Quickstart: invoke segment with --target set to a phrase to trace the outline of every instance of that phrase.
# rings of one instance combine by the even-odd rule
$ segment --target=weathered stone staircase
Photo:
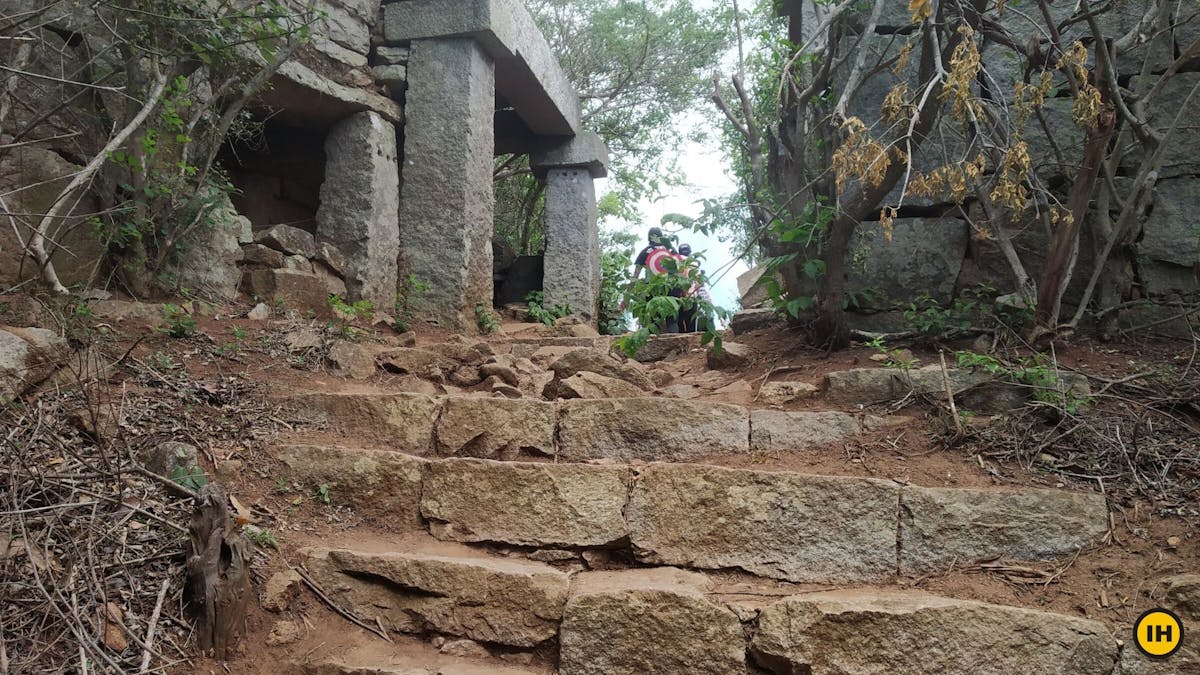
[[[1070,554],[1101,541],[1108,529],[1107,504],[1100,494],[1052,490],[976,489],[910,485],[879,479],[729,468],[704,463],[705,456],[798,450],[895,424],[894,419],[834,411],[790,412],[658,397],[546,400],[399,393],[366,384],[352,393],[290,392],[288,398],[323,424],[331,443],[299,438],[274,449],[296,482],[323,486],[367,520],[349,539],[302,550],[303,565],[332,598],[364,619],[393,632],[476,643],[476,659],[451,659],[429,647],[425,656],[362,645],[368,634],[346,623],[343,649],[307,654],[295,667],[309,673],[561,673],[565,675],[668,673],[1114,673],[1121,655],[1118,642],[1104,624],[1090,619],[904,591],[898,582],[986,559],[1036,559]],[[512,342],[490,345],[495,353],[513,349]],[[412,361],[394,351],[379,360]]]

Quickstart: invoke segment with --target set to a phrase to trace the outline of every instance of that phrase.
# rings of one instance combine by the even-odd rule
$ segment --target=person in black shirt
[[[664,253],[671,254],[673,250],[668,239],[664,235],[660,227],[651,227],[648,233],[648,245],[639,252],[635,260],[634,280],[640,278],[642,271],[647,270],[651,273],[664,273],[661,264],[655,264]]]
[[[651,227],[648,233],[648,245],[641,250],[635,260],[635,270],[631,281],[635,281],[640,278],[643,270],[647,270],[647,276],[654,274],[667,274],[669,269],[663,264],[666,258],[678,259],[668,239],[659,227]],[[668,318],[661,330],[666,333],[674,333],[679,332],[679,325],[676,317]],[[683,294],[679,291],[672,291],[671,296],[678,296]]]

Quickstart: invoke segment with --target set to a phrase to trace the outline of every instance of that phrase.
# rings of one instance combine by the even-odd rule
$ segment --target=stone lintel
[[[315,125],[328,127],[359,112],[372,111],[394,124],[401,125],[405,123],[403,107],[391,99],[369,91],[339,84],[320,75],[296,61],[287,61],[281,65],[271,82],[256,98],[256,103],[276,111],[280,120],[299,127],[311,128]]]
[[[593,178],[606,177],[609,164],[609,157],[607,148],[599,135],[592,131],[583,131],[572,138],[564,141],[547,141],[543,148],[531,154],[530,163],[537,175],[544,177],[549,168],[585,168]]]
[[[532,131],[539,135],[571,136],[578,132],[580,124],[580,105],[576,94],[548,44],[520,0],[408,0],[384,6],[384,39],[387,44],[396,45],[419,39],[465,37],[474,38],[494,61],[497,89],[513,106]]]

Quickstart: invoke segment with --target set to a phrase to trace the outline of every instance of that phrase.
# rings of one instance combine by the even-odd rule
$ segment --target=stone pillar
[[[493,292],[491,245],[494,201],[492,174],[494,139],[495,76],[493,61],[472,38],[413,39],[409,63],[402,194],[399,218],[401,275],[412,273],[430,289],[411,298],[414,315],[459,330],[475,326],[474,309],[477,302],[491,307]]]
[[[598,317],[598,300],[600,289],[600,249],[597,224],[597,210],[593,177],[585,168],[553,168],[546,171],[545,226],[546,247],[544,259],[543,291],[546,306],[569,305],[575,314],[594,325]]]
[[[368,111],[353,115],[334,126],[325,143],[326,164],[325,179],[320,190],[320,205],[316,217],[320,258],[343,277],[351,300],[368,299],[381,311],[391,312],[395,301],[397,279],[399,183],[395,126],[376,113]]]
[[[569,141],[531,156],[531,166],[546,181],[545,215],[546,250],[544,260],[543,292],[546,305],[550,307],[561,304],[569,305],[578,316],[594,324],[598,319],[598,302],[600,287],[600,251],[594,178],[606,176],[608,159],[607,150],[597,135],[591,132],[583,132]]]

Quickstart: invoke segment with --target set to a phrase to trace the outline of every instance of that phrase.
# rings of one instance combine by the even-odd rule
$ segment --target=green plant
[[[156,351],[149,355],[147,360],[150,367],[157,371],[169,371],[174,370],[180,367],[178,363],[169,355],[161,351]]]
[[[180,485],[193,491],[197,491],[204,487],[208,482],[207,478],[203,470],[197,466],[186,467],[180,466],[176,466],[168,477],[173,481]]]
[[[173,304],[165,304],[163,308],[166,323],[157,329],[173,338],[187,338],[193,336],[196,331],[195,319],[182,308]]]
[[[498,331],[500,327],[499,319],[493,311],[487,308],[481,303],[477,303],[475,307],[475,312],[477,324],[480,331],[485,334],[492,334]]]
[[[374,307],[371,301],[364,299],[349,303],[336,294],[331,294],[327,301],[334,315],[339,321],[335,324],[331,322],[329,326],[345,339],[357,339],[359,333],[348,323],[353,320],[369,319],[373,315]]]
[[[549,326],[554,324],[555,320],[569,316],[573,313],[572,308],[568,305],[557,305],[550,309],[544,308],[544,295],[542,291],[532,291],[524,298],[528,306],[528,311],[530,318]]]
[[[908,350],[894,349],[888,348],[881,336],[877,336],[865,344],[887,358],[882,362],[885,367],[898,369],[907,372],[912,370],[916,364],[916,360]]]
[[[1043,356],[1036,354],[1031,357],[1023,358],[1012,364],[1006,363],[992,356],[971,351],[958,351],[955,356],[959,367],[981,369],[994,376],[1016,382],[1033,388],[1033,400],[1060,408],[1067,413],[1073,415],[1090,402],[1091,398],[1077,394],[1075,386],[1063,380],[1059,374],[1058,369],[1051,364],[1046,363]]]
[[[239,343],[245,340],[248,334],[246,330],[240,327],[235,327],[231,328],[231,332],[235,340],[239,342]]]
[[[271,530],[264,528],[259,528],[248,524],[244,529],[244,533],[260,548],[265,548],[269,547],[279,551],[280,545],[278,539]]]
[[[668,271],[664,274],[652,274],[647,277],[638,279],[628,285],[625,297],[630,313],[639,323],[638,329],[615,340],[613,344],[629,356],[636,354],[646,343],[651,335],[662,333],[670,323],[676,321],[681,311],[686,310],[694,311],[696,316],[703,318],[704,328],[701,345],[713,344],[715,350],[719,352],[722,348],[722,339],[716,330],[716,318],[729,318],[729,312],[715,305],[701,294],[688,294],[698,287],[702,288],[708,281],[700,268],[701,256],[695,255],[678,265],[674,259],[667,259],[664,263]]]
[[[623,304],[626,289],[631,279],[629,264],[637,241],[636,236],[623,232],[604,232],[601,237],[601,280],[598,311],[598,327],[602,335],[621,335],[629,330],[628,322]]]
[[[315,492],[316,497],[325,504],[330,504],[331,500],[330,487],[326,482],[316,487]]]

